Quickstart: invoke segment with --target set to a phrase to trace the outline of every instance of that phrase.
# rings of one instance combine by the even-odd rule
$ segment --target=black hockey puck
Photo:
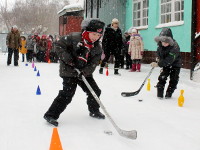
[[[105,130],[104,133],[108,135],[112,135],[113,134],[112,131],[108,130]]]
[[[144,100],[140,99],[137,101],[141,102]]]

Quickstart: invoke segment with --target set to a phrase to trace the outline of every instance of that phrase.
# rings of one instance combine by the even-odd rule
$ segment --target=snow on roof
[[[61,10],[56,14],[59,14],[60,16],[66,13],[67,12],[72,12],[77,11],[84,10],[84,8],[82,4],[80,3],[75,3],[77,4],[73,4],[67,5]]]

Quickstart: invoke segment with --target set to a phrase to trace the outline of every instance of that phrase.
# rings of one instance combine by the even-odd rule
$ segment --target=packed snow
[[[99,65],[94,73],[94,77],[99,86],[102,91],[101,100],[112,118],[119,127],[124,130],[138,130],[138,137],[135,141],[120,136],[112,125],[108,119],[100,120],[89,117],[86,101],[86,95],[79,87],[72,101],[58,119],[59,124],[58,131],[62,145],[63,150],[152,150],[200,150],[200,101],[199,96],[200,88],[200,84],[190,80],[190,72],[186,69],[182,69],[180,75],[180,80],[177,89],[174,94],[172,99],[166,100],[157,100],[155,87],[160,70],[160,68],[155,68],[151,76],[151,91],[146,91],[146,84],[138,95],[131,97],[122,97],[120,92],[127,91],[136,91],[140,86],[147,75],[151,68],[149,64],[142,64],[141,72],[130,72],[124,69],[120,69],[121,76],[114,75],[113,66],[111,63],[109,66],[109,76],[105,76],[105,69],[103,76],[98,73]],[[8,66],[6,64],[7,54],[0,53],[0,117],[1,121],[0,126],[1,131],[0,142],[0,150],[49,150],[53,128],[43,119],[43,115],[47,110],[62,87],[62,80],[59,76],[59,64],[55,63],[35,63],[37,69],[40,73],[40,77],[36,76],[37,72],[32,67],[30,62],[27,67],[24,62],[21,62],[21,55],[18,68],[12,65]],[[181,88],[184,92],[185,102],[183,107],[179,107],[177,103]],[[41,95],[36,95],[36,91],[39,84],[41,91]]]

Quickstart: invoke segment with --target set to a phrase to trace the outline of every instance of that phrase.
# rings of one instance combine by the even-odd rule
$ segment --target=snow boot
[[[118,69],[114,69],[114,74],[116,75],[120,75],[122,74],[118,73]]]
[[[135,72],[136,70],[136,64],[132,64],[132,68],[131,68],[130,72]]]
[[[54,125],[56,128],[58,125],[58,124],[57,120],[49,116],[45,115],[44,114],[44,119],[49,123],[52,125]]]
[[[167,89],[165,97],[166,99],[170,99],[171,98],[173,93],[175,89],[174,89],[170,87],[167,88],[169,89]]]
[[[141,64],[137,64],[137,68],[136,71],[138,72],[142,71],[140,70],[141,68]]]
[[[125,70],[126,68],[126,70],[130,69],[129,66],[126,66]]]
[[[157,96],[159,99],[163,99],[164,88],[162,87],[157,87]]]
[[[166,92],[165,99],[170,99],[172,97],[172,93],[170,92]]]
[[[99,74],[103,74],[103,68],[102,66],[99,70]]]
[[[105,115],[100,112],[101,111],[97,111],[95,112],[90,112],[89,115],[94,118],[101,119],[105,119]]]

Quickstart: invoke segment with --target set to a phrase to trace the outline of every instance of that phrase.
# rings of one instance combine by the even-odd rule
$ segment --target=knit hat
[[[137,29],[133,28],[132,31],[132,33],[138,33]]]
[[[116,18],[115,18],[113,19],[112,20],[112,24],[118,24],[119,22],[120,21]]]
[[[18,29],[17,25],[13,25],[12,28],[15,29],[13,28]]]
[[[87,19],[83,20],[81,25],[83,30],[85,30],[91,32],[96,32],[102,34],[104,29],[105,23],[101,21],[98,19]]]

